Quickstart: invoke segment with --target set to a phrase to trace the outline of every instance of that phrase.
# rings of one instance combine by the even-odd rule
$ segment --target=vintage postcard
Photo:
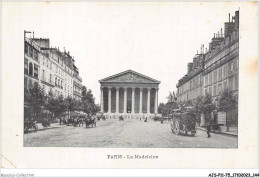
[[[258,70],[258,2],[53,2],[2,2],[2,9],[2,164],[2,168],[258,168],[258,162]]]

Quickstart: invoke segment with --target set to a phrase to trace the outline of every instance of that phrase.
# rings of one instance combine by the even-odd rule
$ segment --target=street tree
[[[227,112],[232,110],[236,108],[237,106],[237,100],[232,91],[231,91],[227,89],[225,89],[222,93],[220,99],[219,98],[219,103],[218,110],[221,111],[226,112],[226,123],[227,131],[229,131],[229,128],[230,124],[228,120],[227,113]]]
[[[89,114],[95,114],[97,112],[99,108],[98,107],[95,103],[95,99],[92,93],[92,91],[90,88],[89,90],[85,87],[87,86],[83,86],[82,89],[82,105],[83,111]]]
[[[177,98],[174,91],[172,92],[169,91],[169,95],[166,97],[168,101],[168,102],[172,102],[175,101],[176,103],[177,99]]]
[[[70,118],[71,112],[75,110],[76,108],[76,100],[70,96],[68,96],[65,100],[66,106],[65,104],[68,116],[68,118]]]
[[[210,122],[212,118],[211,119],[211,115],[212,111],[216,109],[216,105],[213,102],[213,100],[210,94],[206,93],[206,95],[202,97],[201,102],[198,103],[198,111],[200,111],[204,114],[205,118],[206,123],[207,122]]]
[[[27,90],[25,88],[24,98],[25,104],[29,107],[31,112],[34,117],[34,119],[38,119],[45,104],[45,99],[46,99],[44,94],[44,90],[41,88],[39,84],[35,82],[31,88]]]

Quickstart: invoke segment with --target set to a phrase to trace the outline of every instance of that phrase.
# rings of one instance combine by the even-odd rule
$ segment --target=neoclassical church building
[[[158,92],[160,81],[154,79],[136,72],[132,70],[128,70],[123,72],[122,72],[103,79],[99,80],[101,91],[101,110],[107,118],[119,118],[119,116],[123,116],[125,118],[132,118],[147,117],[149,118],[157,114],[158,110]]]

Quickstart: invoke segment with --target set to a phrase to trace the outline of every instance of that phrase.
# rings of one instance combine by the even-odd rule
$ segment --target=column
[[[111,113],[111,87],[108,87],[108,113]]]
[[[102,87],[100,88],[101,90],[100,102],[101,112],[104,112],[104,108],[103,99],[103,88]]]
[[[139,109],[139,113],[142,113],[142,92],[143,88],[140,88],[140,100]]]
[[[125,86],[124,91],[124,113],[127,113],[127,89]]]
[[[132,88],[132,111],[131,112],[132,114],[135,113],[135,109],[134,111],[135,107],[135,88]]]
[[[148,89],[147,102],[147,114],[150,114],[150,90],[152,89],[148,88],[147,91]]]
[[[158,88],[156,88],[155,91],[155,106],[154,113],[157,114],[158,112]]]
[[[119,87],[116,87],[116,113],[119,113]]]

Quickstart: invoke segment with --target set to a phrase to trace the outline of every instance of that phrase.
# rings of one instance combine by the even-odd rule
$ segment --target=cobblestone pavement
[[[97,127],[92,128],[80,127],[67,126],[33,133],[24,134],[24,146],[33,147],[93,147],[128,148],[149,148],[147,147],[156,148],[199,148],[237,148],[237,138],[224,135],[212,134],[212,138],[206,138],[207,136],[206,132],[198,129],[195,136],[180,135],[176,135],[171,132],[170,125],[167,121],[163,124],[149,120],[146,122],[134,119],[130,120],[120,121],[113,119],[114,120],[98,121],[97,123]]]

